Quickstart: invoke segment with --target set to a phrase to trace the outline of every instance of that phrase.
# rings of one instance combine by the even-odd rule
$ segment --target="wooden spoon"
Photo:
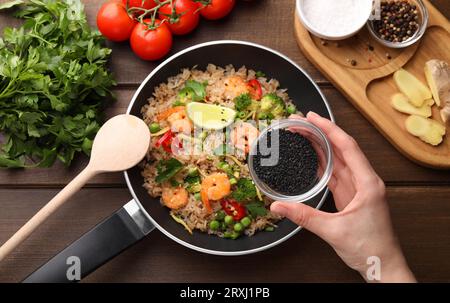
[[[6,242],[0,248],[0,261],[2,260],[21,243],[41,224],[90,179],[99,173],[108,172],[122,171],[132,167],[139,163],[148,151],[150,143],[150,134],[148,126],[140,119],[131,115],[119,115],[110,119],[101,127],[94,140],[91,155],[90,161],[86,168],[36,214]]]

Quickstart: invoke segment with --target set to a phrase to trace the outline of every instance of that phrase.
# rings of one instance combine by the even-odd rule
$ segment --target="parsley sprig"
[[[15,0],[1,5],[0,10],[19,5],[15,16],[26,20],[20,28],[5,28],[3,36],[0,40],[0,131],[1,135],[0,167],[49,167],[58,159],[68,166],[78,151],[89,155],[94,137],[100,126],[102,113],[105,103],[112,95],[110,88],[116,83],[106,67],[111,50],[103,46],[103,39],[97,31],[91,29],[87,22],[82,3],[78,0],[55,1],[51,0]]]

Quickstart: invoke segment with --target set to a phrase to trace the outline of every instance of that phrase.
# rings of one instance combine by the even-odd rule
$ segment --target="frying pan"
[[[124,173],[132,199],[114,214],[100,223],[62,251],[26,278],[23,282],[70,282],[67,273],[72,256],[79,258],[81,279],[128,247],[142,239],[156,228],[171,239],[191,249],[204,253],[225,256],[234,256],[255,253],[275,246],[286,240],[302,229],[287,219],[281,220],[274,232],[258,232],[252,237],[241,237],[235,240],[225,239],[195,231],[193,236],[186,232],[184,228],[170,217],[168,209],[162,207],[157,199],[150,197],[144,187],[139,167],[134,167]],[[303,112],[313,111],[325,117],[334,119],[326,99],[309,75],[291,60],[278,52],[263,46],[248,42],[227,40],[208,42],[190,47],[174,55],[162,63],[147,76],[134,95],[126,113],[141,117],[140,110],[152,94],[156,86],[180,72],[181,68],[197,67],[204,70],[209,62],[221,67],[232,63],[236,68],[244,65],[248,68],[266,73],[267,77],[279,80],[283,88],[288,88],[289,95],[299,110]],[[305,203],[319,209],[328,194],[328,189],[324,189],[320,194]]]

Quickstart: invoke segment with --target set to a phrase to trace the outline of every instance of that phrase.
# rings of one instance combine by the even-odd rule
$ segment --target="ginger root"
[[[419,138],[423,141],[434,146],[439,145],[443,140],[443,136],[445,135],[446,131],[445,127],[437,121],[420,116],[416,115],[412,115],[406,119],[405,124],[407,131],[411,134]]]
[[[401,93],[397,93],[392,96],[391,103],[392,107],[398,111],[407,114],[414,115],[418,115],[426,118],[431,117],[432,113],[430,103],[431,103],[428,99],[425,104],[420,107],[416,107],[411,104],[408,99],[405,95]],[[432,100],[434,99],[429,99]]]
[[[425,65],[425,75],[429,86],[430,86],[432,94],[437,105],[443,109],[440,111],[442,120],[446,123],[450,123],[450,69],[449,64],[445,62],[437,59],[429,60]]]
[[[394,80],[397,86],[402,93],[407,96],[411,103],[412,104],[417,107],[421,107],[425,102],[425,100],[428,100],[432,98],[432,94],[427,86],[420,81],[415,76],[403,69],[400,69],[394,73]]]

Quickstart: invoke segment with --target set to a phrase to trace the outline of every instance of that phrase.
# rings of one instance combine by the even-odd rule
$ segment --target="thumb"
[[[270,209],[274,213],[286,217],[296,224],[305,228],[319,236],[323,238],[326,234],[326,228],[330,214],[321,211],[313,208],[307,205],[302,203],[298,203],[282,202],[277,201],[272,203]]]

